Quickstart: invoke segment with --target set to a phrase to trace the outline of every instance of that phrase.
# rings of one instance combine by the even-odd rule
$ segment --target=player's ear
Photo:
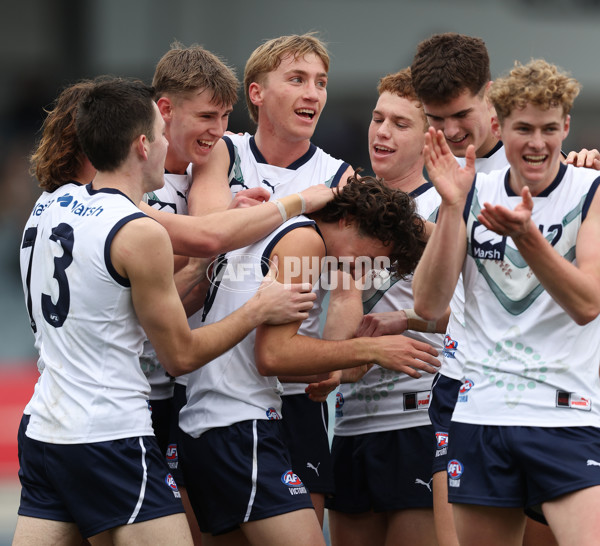
[[[570,119],[571,119],[570,115],[568,115],[565,117],[564,124],[564,135],[563,139],[564,139],[568,136],[570,129]]]
[[[172,101],[167,97],[161,97],[157,102],[158,108],[165,122],[170,121],[172,116],[173,106]]]
[[[497,115],[493,115],[491,121],[491,129],[493,136],[499,140],[501,140],[501,125],[498,119]]]
[[[132,145],[136,153],[141,159],[146,160],[148,157],[148,140],[146,135],[142,134],[137,137]]]
[[[263,89],[261,85],[256,82],[252,82],[249,86],[248,91],[248,95],[252,103],[256,106],[262,106],[262,93]]]

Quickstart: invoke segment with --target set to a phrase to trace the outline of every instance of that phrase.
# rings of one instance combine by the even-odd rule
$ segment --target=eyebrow
[[[299,75],[308,76],[308,72],[304,70],[300,69],[292,69],[284,73],[287,75]],[[327,78],[328,76],[329,75],[325,72],[321,72],[317,73],[316,77],[322,77]]]
[[[393,115],[388,116],[393,120],[396,121],[402,120],[400,121],[411,122],[413,121],[409,118],[404,116],[391,114]],[[379,110],[375,109],[374,109],[372,113],[372,115],[378,115],[384,117],[386,117],[385,113]]]
[[[460,111],[451,113],[450,115],[445,116],[441,116],[426,112],[425,111],[425,116],[435,118],[442,119],[464,115],[465,115],[473,111],[473,108],[467,108]]]

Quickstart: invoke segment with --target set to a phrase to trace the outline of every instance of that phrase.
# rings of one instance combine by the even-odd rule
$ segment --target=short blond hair
[[[425,132],[428,127],[428,121],[421,102],[417,95],[412,83],[411,69],[409,67],[395,73],[384,76],[380,80],[377,89],[380,96],[383,92],[388,92],[399,97],[418,103],[418,107],[422,115]]]
[[[236,103],[239,83],[232,68],[216,55],[196,44],[186,48],[178,41],[171,44],[171,49],[158,61],[155,71],[152,84],[154,88],[156,100],[168,94],[171,98],[181,97],[186,98],[199,91],[206,90],[211,93],[211,101],[221,106],[229,106]]]
[[[514,67],[507,76],[495,80],[491,86],[489,93],[489,98],[495,108],[499,121],[503,121],[515,109],[522,109],[529,103],[546,110],[552,107],[562,107],[564,117],[568,115],[581,87],[578,81],[567,74],[558,67],[542,59],[533,59],[524,66],[516,60]]]
[[[252,82],[262,83],[265,75],[277,69],[283,59],[291,55],[296,59],[313,53],[322,60],[327,73],[329,66],[330,58],[325,43],[320,40],[314,32],[301,35],[291,35],[278,37],[267,41],[254,50],[246,63],[244,75],[244,89],[247,106],[251,118],[256,124],[258,120],[258,107],[253,104],[249,96],[249,87]]]

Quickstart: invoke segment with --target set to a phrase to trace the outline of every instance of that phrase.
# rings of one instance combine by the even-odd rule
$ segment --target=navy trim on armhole
[[[472,184],[471,190],[470,190],[466,200],[465,207],[463,213],[463,217],[466,225],[468,223],[468,219],[471,207],[474,194],[477,175],[476,175],[474,180]],[[436,216],[436,220],[437,222],[437,218]]]
[[[349,163],[343,162],[336,173],[332,179],[332,181],[330,187],[336,187],[338,186],[342,176],[350,167]]]
[[[230,162],[229,160],[228,177],[230,175],[234,165],[235,159],[235,152],[233,143],[229,137],[225,136],[222,137],[222,138],[226,144],[229,154]]]
[[[322,236],[317,227],[315,222],[311,220],[312,221],[300,221],[290,225],[280,231],[269,243],[266,247],[261,257],[261,270],[264,276],[268,275],[270,263],[270,256],[277,243],[289,232],[297,228],[310,226],[315,227],[322,239]]]
[[[128,278],[123,277],[117,272],[112,263],[110,255],[111,244],[117,232],[128,222],[135,219],[147,217],[147,215],[142,212],[138,212],[125,217],[118,221],[113,227],[107,236],[105,243],[104,252],[105,264],[108,271],[111,276],[116,282],[125,287],[130,287],[130,282]]]
[[[594,181],[590,187],[583,205],[582,212],[582,222],[584,221],[587,215],[589,208],[597,190],[600,183],[600,175]]]

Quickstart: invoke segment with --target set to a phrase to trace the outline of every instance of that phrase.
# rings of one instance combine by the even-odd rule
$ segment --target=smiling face
[[[458,157],[464,157],[469,144],[475,145],[476,157],[482,157],[492,150],[497,141],[491,130],[491,121],[494,111],[487,100],[484,93],[472,94],[470,90],[466,89],[454,98],[444,103],[423,103],[424,110],[430,125],[436,129],[442,131],[453,154]]]
[[[370,159],[372,168],[377,176],[390,183],[403,177],[416,168],[422,172],[423,162],[422,153],[425,135],[426,122],[423,116],[423,110],[419,107],[419,103],[386,91],[381,94],[374,110],[368,133]]]
[[[323,62],[317,55],[311,53],[296,59],[292,54],[284,57],[278,67],[264,76],[261,83],[255,82],[251,83],[248,90],[250,99],[258,108],[258,123],[262,130],[269,131],[284,140],[309,140],[313,134],[327,98],[327,71]]]
[[[502,138],[506,151],[507,158],[511,166],[510,175],[511,188],[518,194],[524,186],[529,186],[532,194],[537,195],[552,183],[558,172],[560,164],[561,146],[569,131],[570,117],[564,115],[562,106],[544,109],[529,103],[523,108],[519,109],[515,108],[501,123],[495,117],[492,123],[495,134]]]
[[[202,91],[187,97],[178,96],[174,98],[164,97],[159,98],[158,104],[166,124],[166,132],[169,143],[169,149],[165,166],[168,171],[175,174],[183,174],[190,163],[202,164],[206,162],[216,142],[222,137],[226,130],[233,105],[218,105],[213,102],[211,93],[207,91]]]

